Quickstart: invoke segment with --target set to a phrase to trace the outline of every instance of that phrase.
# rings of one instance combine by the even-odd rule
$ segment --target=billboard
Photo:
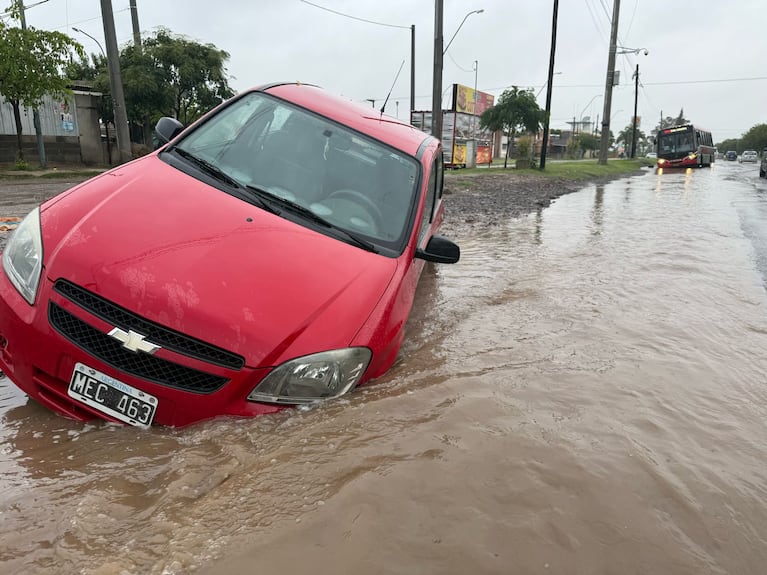
[[[486,164],[491,162],[492,154],[492,134],[486,130],[479,128],[479,120],[476,116],[465,113],[452,111],[443,111],[442,134],[443,155],[445,163],[448,167],[463,166],[467,165],[467,153],[468,149],[467,142],[475,141],[476,164]],[[431,133],[431,122],[431,111],[411,111],[411,125],[424,132]]]
[[[475,108],[475,90],[469,87],[457,84],[453,84],[453,107],[451,111],[479,116],[486,110],[494,105],[494,96],[485,92],[476,91],[476,111]]]

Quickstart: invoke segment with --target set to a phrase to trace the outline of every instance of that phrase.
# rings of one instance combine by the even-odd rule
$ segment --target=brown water
[[[223,419],[184,429],[137,429],[70,422],[26,401],[6,380],[0,381],[0,573],[58,574],[307,573],[756,574],[767,572],[767,432],[765,238],[767,184],[744,166],[723,164],[688,174],[650,174],[566,195],[541,213],[488,228],[451,224],[450,234],[461,242],[463,256],[459,265],[426,268],[400,361],[378,384],[329,405],[247,420]]]

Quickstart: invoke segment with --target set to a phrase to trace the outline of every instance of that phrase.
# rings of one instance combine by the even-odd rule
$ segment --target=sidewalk
[[[46,169],[39,169],[17,170],[8,168],[4,166],[0,166],[0,179],[48,178],[66,178],[79,177],[85,179],[102,173],[111,168],[101,167],[73,166],[57,166]]]

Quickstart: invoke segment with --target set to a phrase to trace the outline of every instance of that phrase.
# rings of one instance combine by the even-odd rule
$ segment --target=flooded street
[[[249,419],[220,419],[182,429],[141,429],[68,421],[29,401],[6,379],[0,380],[0,573],[101,575],[274,573],[521,574],[757,574],[767,562],[767,312],[767,184],[756,166],[719,161],[712,169],[660,175],[648,173],[563,196],[539,213],[493,226],[463,223],[448,210],[449,235],[462,246],[460,264],[425,269],[398,364],[378,382],[332,404]]]

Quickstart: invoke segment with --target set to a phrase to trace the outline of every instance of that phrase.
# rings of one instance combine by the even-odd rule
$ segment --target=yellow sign
[[[454,98],[454,111],[480,116],[484,111],[493,106],[494,102],[494,96],[490,94],[474,90],[474,89],[455,83],[453,92]]]

